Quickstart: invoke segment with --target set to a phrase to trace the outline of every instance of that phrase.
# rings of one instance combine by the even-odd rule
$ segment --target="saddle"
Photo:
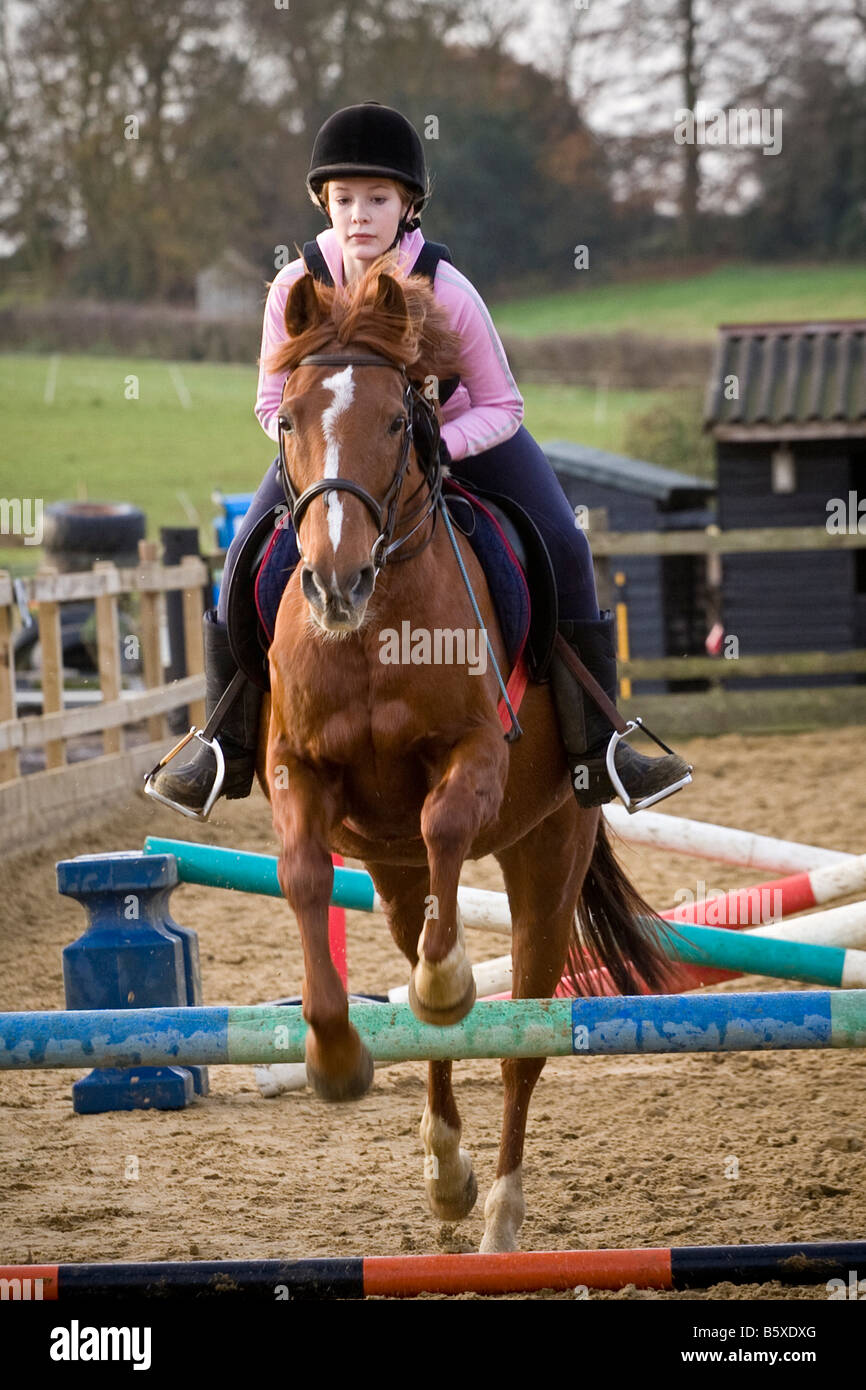
[[[533,520],[519,504],[494,490],[477,488],[452,475],[443,479],[443,495],[453,527],[468,541],[484,571],[512,669],[522,663],[530,680],[546,681],[557,630],[557,599],[554,573],[545,542]],[[267,511],[247,537],[231,575],[227,597],[228,638],[235,662],[248,679],[265,692],[270,688],[267,653],[273,639],[279,602],[299,559],[294,529],[284,502]]]

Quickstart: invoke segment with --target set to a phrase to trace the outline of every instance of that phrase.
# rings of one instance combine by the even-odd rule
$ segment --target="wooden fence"
[[[191,720],[200,725],[205,721],[202,630],[203,592],[210,579],[206,563],[193,556],[174,566],[160,564],[154,542],[141,542],[139,566],[131,570],[100,562],[87,574],[61,574],[46,568],[14,585],[8,573],[0,570],[0,851],[27,846],[79,816],[130,794],[173,739],[165,717],[180,706],[189,706]],[[781,690],[726,690],[725,681],[774,676],[866,675],[866,650],[837,653],[811,652],[743,656],[733,660],[705,655],[621,661],[620,676],[632,680],[708,681],[706,691],[641,696],[620,700],[624,715],[639,713],[665,738],[717,732],[753,732],[866,721],[866,684]],[[822,527],[629,533],[607,531],[603,512],[591,512],[589,530],[603,605],[612,604],[611,559],[633,555],[716,555],[833,548],[862,548],[866,535],[830,535]],[[64,708],[61,605],[85,600],[94,602],[99,691],[98,702],[76,709]],[[14,651],[15,615],[22,599],[35,606],[41,655],[42,713],[17,718]],[[181,592],[188,675],[169,683],[164,683],[162,641],[165,595]],[[119,600],[132,610],[143,689],[123,690]],[[70,761],[69,742],[83,735],[102,739],[100,755]],[[45,769],[23,775],[22,758],[35,749],[44,749]],[[137,742],[125,734],[135,724]]]
[[[194,556],[173,567],[160,564],[155,542],[140,542],[138,567],[122,570],[107,562],[98,562],[90,572],[63,575],[47,567],[14,585],[7,571],[0,571],[0,846],[4,851],[30,844],[79,815],[128,794],[169,745],[168,712],[188,705],[193,722],[204,723],[204,692],[202,618],[204,586],[210,581],[206,564]],[[64,677],[60,611],[64,604],[85,600],[94,604],[100,702],[76,709],[64,708]],[[15,663],[15,613],[22,601],[35,604],[41,660],[42,714],[17,718]],[[162,648],[165,594],[181,591],[188,676],[167,684],[163,680]],[[133,612],[133,641],[140,664],[143,690],[123,690],[119,600]],[[68,742],[83,735],[101,736],[102,755],[70,762]],[[22,775],[22,757],[31,750],[44,749],[45,770]],[[123,731],[132,725],[143,726],[143,737],[131,743]]]
[[[788,653],[748,654],[732,658],[694,655],[623,660],[619,664],[620,680],[708,681],[708,690],[633,696],[619,701],[625,717],[639,713],[662,737],[709,733],[782,731],[824,725],[866,722],[866,683],[855,684],[852,678],[866,674],[866,649],[839,652],[807,651]],[[611,572],[611,559],[632,556],[702,555],[706,557],[788,551],[859,549],[866,547],[866,534],[832,534],[824,527],[799,527],[687,530],[664,532],[615,532],[608,530],[605,510],[590,511],[588,533],[595,562],[601,605],[610,608],[615,601]],[[770,690],[725,689],[725,681],[774,677],[819,677],[845,675],[852,677],[851,684]]]

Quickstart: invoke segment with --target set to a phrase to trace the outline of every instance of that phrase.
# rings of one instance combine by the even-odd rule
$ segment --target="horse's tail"
[[[568,957],[568,975],[576,994],[598,993],[575,977],[605,967],[620,994],[633,994],[647,988],[654,992],[663,992],[672,981],[674,966],[663,951],[656,932],[671,931],[671,924],[662,920],[640,895],[615,858],[608,835],[606,820],[601,815],[592,856],[582,887],[576,910],[574,934]]]

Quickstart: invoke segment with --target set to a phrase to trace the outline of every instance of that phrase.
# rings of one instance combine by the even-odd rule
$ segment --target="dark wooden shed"
[[[848,513],[855,496],[853,524],[857,529],[856,498],[866,498],[866,319],[722,326],[705,408],[705,426],[716,439],[718,520],[722,529],[825,525],[842,504]],[[738,637],[740,655],[803,651],[843,651],[866,646],[866,551],[838,549],[724,556],[722,574],[722,619],[726,633]],[[761,681],[765,687],[819,683],[812,676]],[[823,677],[820,683],[845,683],[850,677]]]
[[[712,482],[640,460],[569,442],[555,441],[543,447],[573,507],[606,508],[610,531],[663,531],[704,528],[715,520]],[[625,573],[630,657],[636,658],[703,654],[707,628],[704,559],[696,556],[625,556],[611,558],[611,573]],[[669,687],[667,682],[643,681],[634,683],[634,693],[662,693]]]

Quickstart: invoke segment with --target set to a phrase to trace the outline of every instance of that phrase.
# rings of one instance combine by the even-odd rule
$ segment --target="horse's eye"
[[[294,427],[291,418],[285,414],[281,414],[278,418],[278,423],[283,430],[287,433],[291,433]]]
[[[406,415],[400,414],[392,420],[389,430],[390,434],[396,434],[400,432],[406,423]]]

